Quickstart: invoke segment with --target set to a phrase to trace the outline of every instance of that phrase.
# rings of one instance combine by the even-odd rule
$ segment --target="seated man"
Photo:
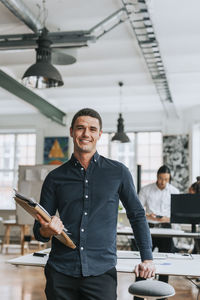
[[[142,188],[139,194],[139,198],[146,210],[146,216],[149,223],[150,227],[170,228],[170,214],[171,194],[175,194],[179,193],[178,189],[171,185],[170,182],[171,177],[170,170],[167,166],[163,165],[158,169],[157,174],[157,181]],[[153,250],[156,246],[160,252],[171,252],[173,247],[173,243],[171,238],[153,238]]]
[[[146,210],[146,216],[150,227],[171,228],[170,221],[170,212],[171,198],[171,194],[178,194],[179,190],[170,184],[171,175],[170,170],[165,164],[158,169],[157,174],[157,180],[156,182],[143,187],[140,191],[139,198],[141,202]],[[162,237],[157,238],[153,237],[152,240],[153,245],[153,249],[158,248],[159,252],[172,252],[173,248],[173,242],[172,238],[168,238]],[[168,282],[168,276],[164,275],[160,275],[159,278],[161,281]],[[134,299],[140,299],[135,297]]]

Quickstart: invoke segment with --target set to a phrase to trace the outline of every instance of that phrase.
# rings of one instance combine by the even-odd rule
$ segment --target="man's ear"
[[[100,130],[98,140],[100,139],[103,132],[104,131]]]
[[[72,135],[73,131],[72,127],[70,127],[70,128],[70,136],[73,137],[73,133]]]

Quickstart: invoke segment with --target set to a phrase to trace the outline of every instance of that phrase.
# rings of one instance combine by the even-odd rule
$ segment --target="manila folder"
[[[51,220],[51,216],[48,213],[41,205],[37,203],[32,201],[32,199],[30,199],[30,202],[15,196],[14,198],[17,203],[18,204],[23,208],[31,215],[36,219],[37,219],[37,216],[35,215],[39,214],[46,222],[48,222]],[[61,234],[57,235],[55,235],[56,238],[62,242],[62,243],[71,248],[74,249],[77,247],[69,237],[66,232],[68,230],[64,229]]]

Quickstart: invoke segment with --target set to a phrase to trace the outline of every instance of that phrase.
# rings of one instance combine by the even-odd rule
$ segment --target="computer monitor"
[[[192,226],[192,232],[196,232],[196,224],[200,224],[200,194],[172,194],[171,197],[171,223],[187,224],[191,224]]]

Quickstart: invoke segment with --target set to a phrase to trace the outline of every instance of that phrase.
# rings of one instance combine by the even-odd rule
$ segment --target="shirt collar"
[[[80,163],[76,158],[73,153],[71,156],[71,159],[70,159],[73,165],[78,166],[76,165],[80,165]],[[98,152],[96,151],[91,160],[92,161],[96,163],[98,162],[100,156]]]

